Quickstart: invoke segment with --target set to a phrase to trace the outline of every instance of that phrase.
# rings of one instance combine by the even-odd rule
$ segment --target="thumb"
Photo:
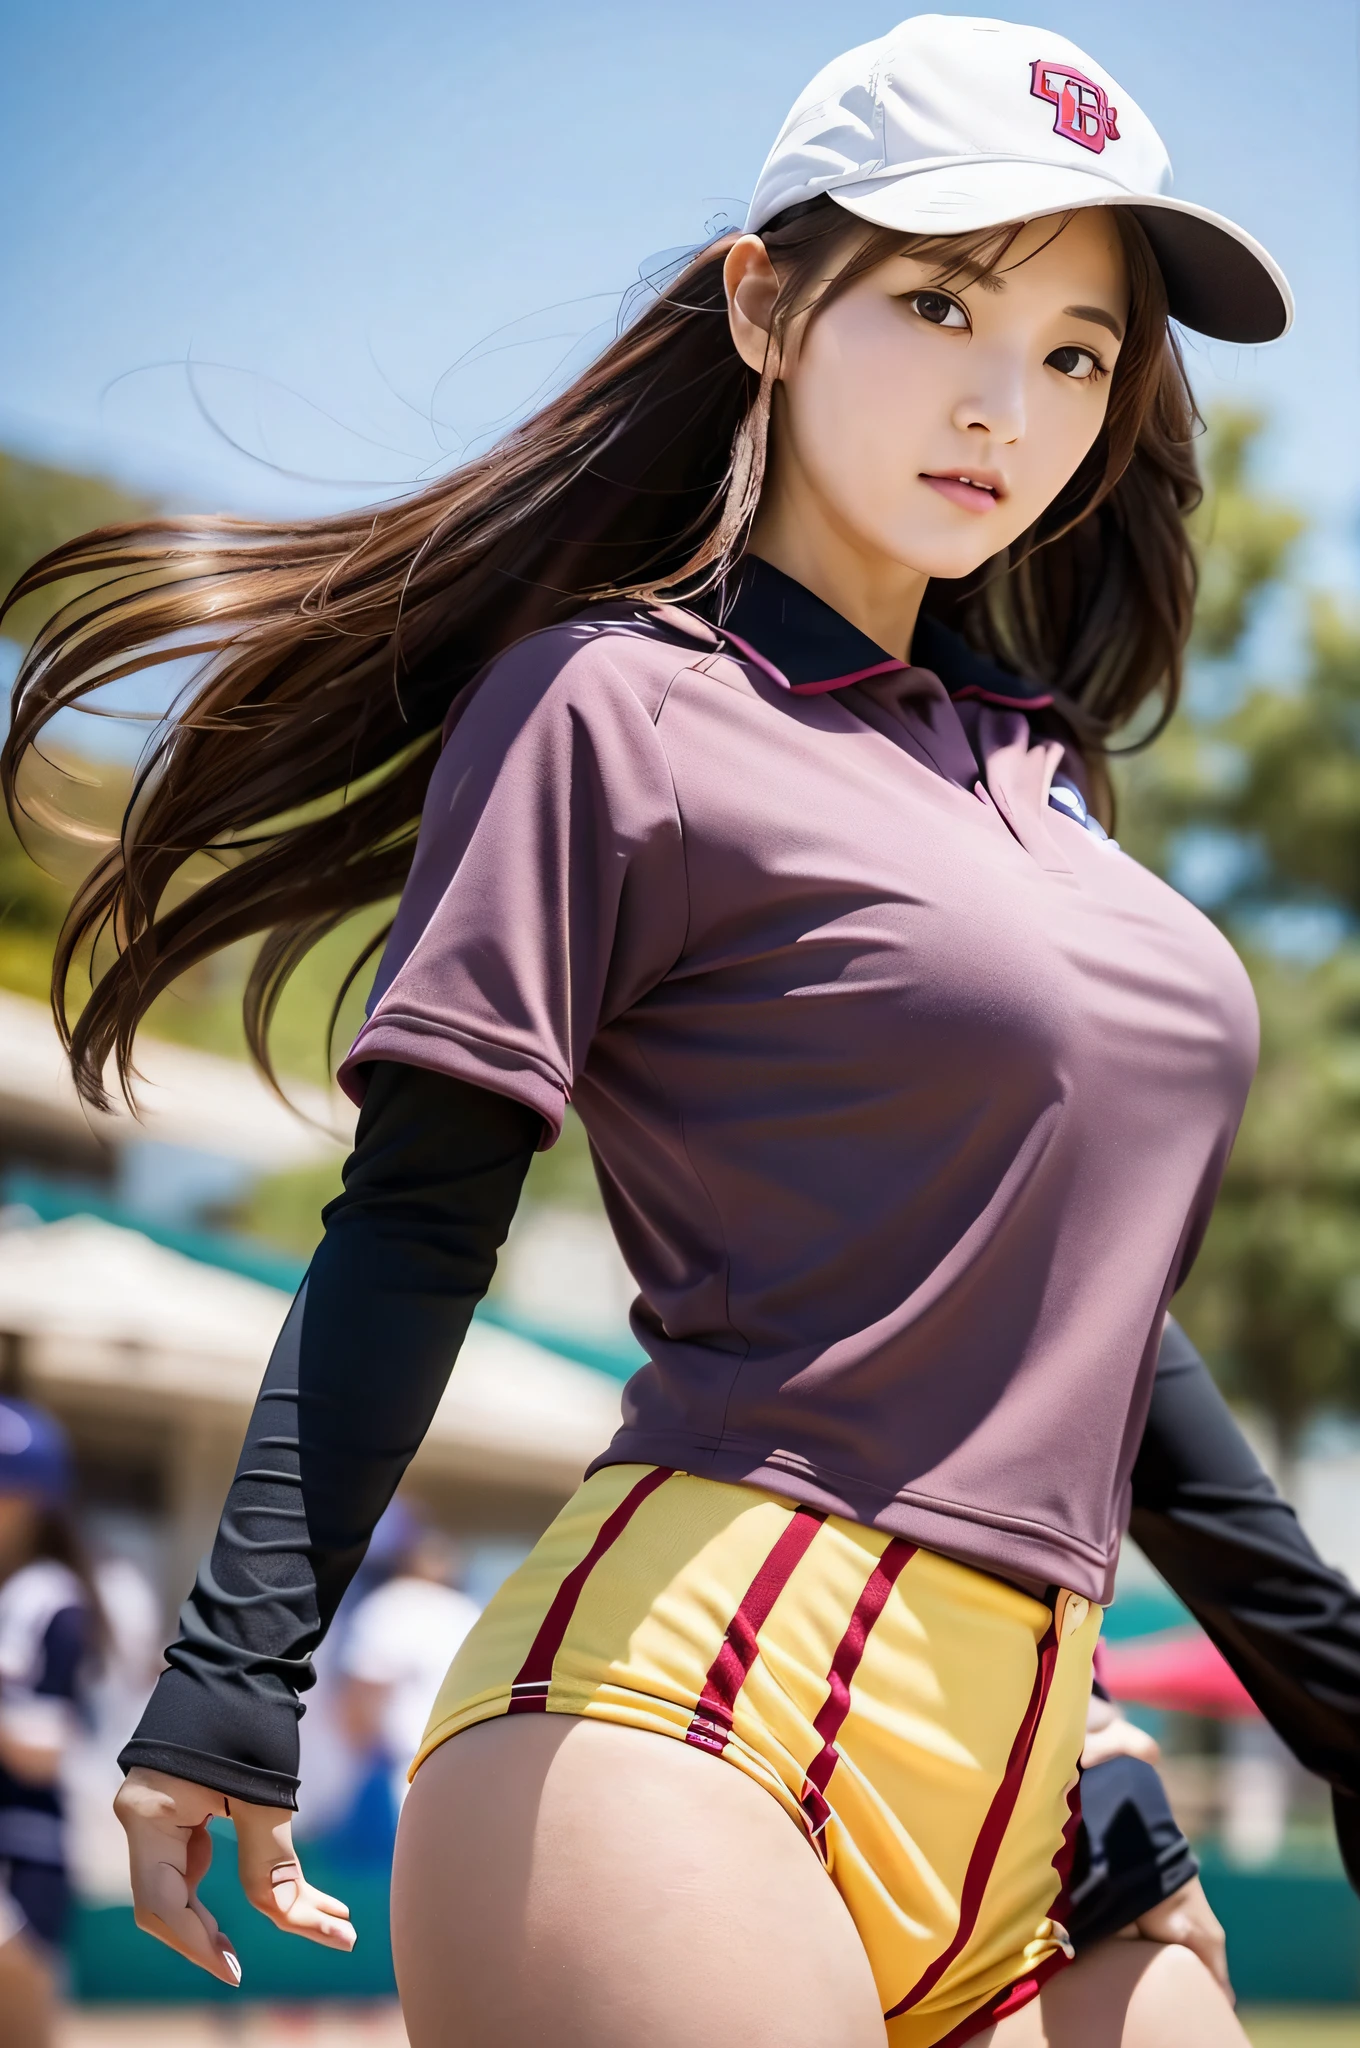
[[[304,1875],[292,1841],[290,1813],[283,1809],[255,1804],[232,1797],[231,1814],[237,1832],[239,1873],[242,1887],[251,1903],[282,1929],[347,1953],[357,1939],[346,1904],[310,1886]]]

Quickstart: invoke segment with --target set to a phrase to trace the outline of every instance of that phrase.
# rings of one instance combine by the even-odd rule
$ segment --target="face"
[[[907,256],[892,256],[857,281],[814,318],[799,315],[786,335],[775,396],[770,459],[760,518],[824,534],[863,558],[928,577],[960,578],[1026,531],[1077,470],[1099,434],[1128,313],[1127,276],[1117,232],[1104,211],[1026,224],[995,275],[971,284],[939,281],[938,269]],[[734,338],[746,361],[760,367],[773,299],[774,274],[762,246],[747,237],[728,257]]]

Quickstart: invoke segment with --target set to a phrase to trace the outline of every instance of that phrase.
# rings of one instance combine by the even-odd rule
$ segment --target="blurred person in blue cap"
[[[63,1836],[60,1779],[64,1754],[75,1729],[78,1691],[100,1634],[99,1608],[70,1508],[72,1476],[68,1444],[58,1423],[41,1409],[8,1396],[0,1398],[0,2048],[44,2048],[52,2038],[58,1959],[69,1897]]]

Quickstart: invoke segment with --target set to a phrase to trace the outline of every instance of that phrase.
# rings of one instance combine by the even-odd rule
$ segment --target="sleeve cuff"
[[[296,1810],[299,1779],[284,1774],[243,1766],[227,1758],[165,1742],[135,1738],[127,1744],[117,1759],[124,1774],[135,1767],[157,1770],[253,1803]]]
[[[522,1103],[542,1116],[546,1128],[539,1149],[549,1149],[560,1135],[569,1096],[560,1078],[529,1060],[525,1054],[485,1041],[454,1035],[446,1029],[435,1029],[419,1017],[380,1012],[362,1029],[336,1074],[340,1086],[353,1102],[361,1105],[366,1084],[362,1069],[376,1060],[423,1068]]]

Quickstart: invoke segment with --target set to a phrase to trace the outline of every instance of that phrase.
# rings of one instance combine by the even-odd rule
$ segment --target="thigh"
[[[501,1718],[472,1726],[436,1749],[419,1770],[403,1810],[393,1877],[391,1932],[411,2048],[490,2048],[542,2039],[564,2048],[689,2048],[701,2040],[730,2038],[761,2048],[884,2048],[885,2031],[869,1965],[847,1909],[812,1848],[774,1799],[741,1771],[680,1742],[612,1724],[552,1713]]]
[[[976,2048],[1248,2048],[1247,2037],[1207,1967],[1186,1947],[1112,1938],[1098,1944],[1077,1963],[1054,1977],[1031,2005],[976,2040]]]

